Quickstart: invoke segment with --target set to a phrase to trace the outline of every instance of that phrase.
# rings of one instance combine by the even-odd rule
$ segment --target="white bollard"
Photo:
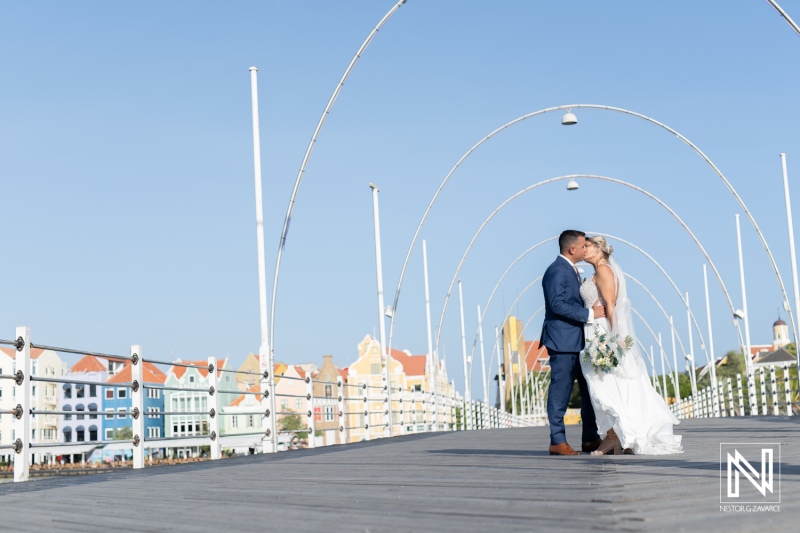
[[[759,369],[759,373],[761,390],[761,410],[764,415],[768,415],[767,391],[765,373],[764,369],[763,367]]]

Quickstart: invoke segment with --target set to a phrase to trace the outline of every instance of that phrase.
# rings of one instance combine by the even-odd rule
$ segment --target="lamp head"
[[[572,179],[570,179],[567,185],[567,189],[568,191],[575,190],[579,189],[579,186],[576,180]]]
[[[562,118],[562,125],[572,125],[577,124],[578,121],[576,115],[571,112],[571,110],[569,110],[564,114]]]
[[[745,316],[744,310],[738,309],[734,312],[734,318],[739,319],[743,319]]]

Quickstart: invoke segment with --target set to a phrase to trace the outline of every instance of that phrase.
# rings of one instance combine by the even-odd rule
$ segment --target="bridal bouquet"
[[[620,342],[619,335],[610,335],[604,331],[595,324],[595,335],[587,342],[584,353],[584,361],[592,365],[596,373],[600,371],[607,372],[618,366],[623,356],[625,351],[633,347],[634,341],[630,335],[626,336],[624,341]]]

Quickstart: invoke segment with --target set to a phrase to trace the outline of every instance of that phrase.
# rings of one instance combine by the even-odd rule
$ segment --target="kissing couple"
[[[547,411],[550,427],[549,454],[554,455],[581,455],[567,443],[564,417],[576,378],[581,392],[582,451],[596,455],[629,453],[650,455],[682,453],[681,437],[673,434],[673,426],[679,423],[652,385],[634,333],[631,303],[627,295],[624,273],[612,257],[613,249],[602,236],[586,237],[584,232],[566,229],[559,237],[560,254],[547,269],[542,280],[546,312],[540,341],[548,350],[551,373],[547,402]],[[594,275],[583,283],[575,265],[583,260],[594,267]]]

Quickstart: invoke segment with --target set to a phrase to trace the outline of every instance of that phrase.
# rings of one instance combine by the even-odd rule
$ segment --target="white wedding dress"
[[[681,436],[673,435],[673,426],[679,423],[662,398],[653,388],[643,360],[639,352],[639,342],[635,337],[632,325],[631,306],[627,296],[624,276],[613,258],[610,265],[614,273],[617,291],[617,300],[615,312],[616,326],[611,334],[619,334],[622,340],[628,335],[635,339],[633,347],[625,352],[619,365],[608,372],[597,371],[581,356],[582,371],[587,382],[600,436],[604,439],[609,429],[613,428],[621,443],[622,449],[631,448],[634,454],[656,455],[682,453]],[[585,307],[591,308],[598,299],[604,305],[593,277],[582,284],[580,291]],[[586,324],[585,331],[587,342],[597,334],[594,324]],[[602,318],[593,322],[606,333],[610,331],[608,319]]]

